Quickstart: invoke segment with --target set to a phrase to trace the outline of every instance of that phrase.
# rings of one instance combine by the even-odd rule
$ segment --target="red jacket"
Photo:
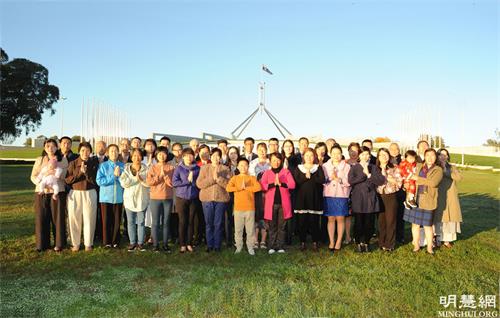
[[[403,160],[399,165],[400,175],[405,179],[406,179],[412,174],[416,174],[416,162],[412,163],[407,162],[409,161]]]

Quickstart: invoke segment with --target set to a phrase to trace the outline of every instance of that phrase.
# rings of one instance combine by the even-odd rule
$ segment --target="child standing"
[[[406,209],[410,209],[418,207],[415,200],[416,188],[416,181],[411,178],[416,174],[416,163],[417,153],[412,150],[408,150],[405,154],[405,160],[402,161],[399,166],[400,174],[403,179],[404,188],[406,191],[406,199],[404,203]]]
[[[226,188],[227,192],[234,192],[234,216],[236,249],[235,253],[240,253],[243,246],[243,229],[245,229],[247,235],[246,242],[249,255],[255,255],[254,249],[255,231],[254,233],[255,213],[255,201],[254,197],[256,192],[261,191],[261,187],[255,176],[248,175],[249,163],[245,157],[238,160],[237,168],[239,172],[239,174],[232,177],[229,182]]]

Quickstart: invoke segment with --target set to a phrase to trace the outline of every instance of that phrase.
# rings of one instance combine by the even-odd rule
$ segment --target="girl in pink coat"
[[[260,182],[265,195],[264,200],[264,218],[269,235],[269,255],[276,252],[281,253],[285,253],[284,246],[286,221],[292,217],[292,211],[290,194],[290,190],[295,189],[295,182],[290,171],[282,167],[282,155],[274,152],[271,156],[271,169],[264,172]]]

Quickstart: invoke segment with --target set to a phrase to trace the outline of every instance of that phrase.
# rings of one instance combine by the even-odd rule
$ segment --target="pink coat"
[[[283,183],[287,185],[287,187],[279,187],[280,191],[283,210],[283,216],[285,220],[292,218],[292,210],[291,203],[290,190],[295,188],[295,182],[293,177],[291,173],[288,169],[282,168],[278,175],[280,183]],[[264,201],[264,220],[272,220],[272,212],[276,188],[274,185],[275,178],[275,174],[272,170],[268,170],[264,172],[264,173],[260,181],[263,190],[265,194]]]
[[[349,198],[351,187],[348,181],[348,176],[351,166],[344,160],[339,163],[337,173],[338,178],[336,182],[330,179],[331,176],[334,171],[334,167],[330,159],[327,163],[323,164],[323,168],[326,179],[326,182],[324,186],[324,192],[323,190],[324,197],[345,198]]]

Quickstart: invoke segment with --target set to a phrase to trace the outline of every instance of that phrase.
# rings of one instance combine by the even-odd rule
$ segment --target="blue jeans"
[[[206,235],[207,247],[210,248],[220,249],[221,248],[223,221],[227,203],[221,202],[202,202],[202,204],[206,226]]]
[[[152,216],[152,225],[151,229],[153,244],[154,248],[159,246],[159,227],[162,222],[163,243],[164,247],[168,245],[169,223],[170,214],[172,209],[172,199],[159,200],[151,199],[150,201],[150,205]]]
[[[144,244],[145,230],[145,210],[140,212],[136,212],[126,209],[128,234],[129,238],[130,244],[140,244],[140,245]]]

